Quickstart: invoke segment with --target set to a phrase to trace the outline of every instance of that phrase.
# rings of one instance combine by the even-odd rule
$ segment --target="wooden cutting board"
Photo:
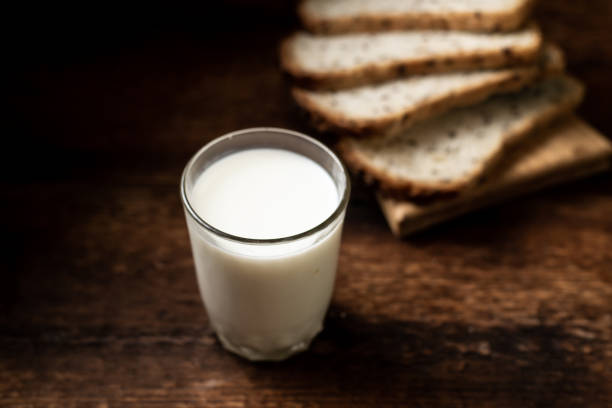
[[[583,177],[609,168],[612,163],[612,144],[609,140],[579,118],[572,117],[545,131],[529,142],[518,145],[508,154],[508,158],[494,170],[489,175],[481,184],[455,197],[426,204],[418,204],[407,201],[400,201],[379,196],[378,200],[390,227],[394,235],[403,237],[449,219],[497,202],[551,185]]]

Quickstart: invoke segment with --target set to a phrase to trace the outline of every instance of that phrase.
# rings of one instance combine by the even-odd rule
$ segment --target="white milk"
[[[200,290],[212,325],[225,347],[251,359],[281,359],[308,347],[309,341],[322,329],[322,321],[329,304],[334,283],[343,217],[343,213],[325,229],[299,240],[276,244],[245,244],[214,235],[187,217]],[[189,201],[199,217],[218,230],[245,238],[268,239],[285,237],[305,232],[326,220],[337,209],[340,199],[334,181],[322,167],[310,159],[287,150],[260,148],[233,153],[220,159],[205,169],[194,184]]]
[[[327,172],[319,165],[307,157],[286,150],[262,148],[241,151],[225,157],[209,166],[196,182],[192,192],[192,207],[203,219],[216,228],[230,234],[246,238],[266,239],[287,237],[306,231],[318,225],[331,215],[337,206],[339,199],[334,182]]]

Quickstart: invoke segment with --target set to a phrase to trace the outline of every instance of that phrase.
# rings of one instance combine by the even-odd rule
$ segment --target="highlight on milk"
[[[296,132],[273,128],[256,128],[232,133],[217,139],[201,149],[186,166],[181,183],[181,191],[193,253],[200,292],[212,326],[225,348],[251,360],[280,360],[305,349],[320,330],[332,295],[335,279],[343,220],[350,191],[350,183],[344,166],[328,148],[315,140]]]

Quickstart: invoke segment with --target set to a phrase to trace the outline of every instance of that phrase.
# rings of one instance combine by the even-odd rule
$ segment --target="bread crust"
[[[435,198],[441,196],[449,196],[456,195],[479,181],[504,155],[505,150],[525,137],[535,130],[547,125],[557,118],[571,112],[581,101],[584,95],[584,87],[578,80],[565,76],[561,76],[573,85],[576,91],[558,104],[512,132],[507,134],[502,143],[477,167],[469,174],[456,180],[447,183],[437,182],[421,182],[393,177],[381,169],[371,165],[367,158],[356,148],[350,137],[344,137],[339,140],[336,147],[349,168],[359,176],[363,178],[366,183],[373,186],[384,196],[407,200],[419,200]]]
[[[437,58],[423,57],[366,65],[360,67],[329,72],[312,72],[300,66],[295,59],[291,50],[292,41],[299,33],[295,33],[282,41],[280,48],[280,60],[282,69],[294,79],[298,86],[309,89],[326,90],[337,90],[375,83],[404,76],[424,74],[501,68],[535,64],[540,52],[542,44],[542,38],[540,30],[534,24],[529,27],[535,34],[533,43],[526,46],[512,46],[501,49],[483,50],[478,52],[458,54],[451,56]]]
[[[303,24],[309,31],[319,34],[334,34],[364,32],[375,32],[392,30],[427,29],[456,30],[482,32],[507,32],[516,30],[522,26],[528,18],[536,0],[524,0],[519,7],[504,12],[484,13],[477,11],[472,12],[439,14],[420,12],[384,14],[360,14],[353,17],[331,18],[319,17],[308,12],[305,6],[306,1],[302,0],[298,6],[298,14]]]
[[[375,119],[357,119],[319,105],[311,95],[310,91],[295,87],[291,90],[293,97],[297,104],[308,112],[312,124],[318,131],[350,135],[354,137],[386,137],[394,135],[408,128],[415,123],[443,113],[453,108],[475,104],[494,94],[516,91],[532,82],[543,75],[562,72],[564,68],[564,60],[562,51],[555,44],[547,44],[540,59],[539,65],[495,71],[495,76],[491,77],[486,81],[466,87],[461,91],[442,95],[435,99],[430,99],[403,111],[386,115]]]
[[[452,108],[475,104],[495,93],[509,92],[517,90],[528,84],[537,78],[539,71],[537,67],[527,67],[501,71],[485,82],[471,86],[467,86],[462,91],[441,96],[437,98],[424,101],[421,105],[412,107],[397,114],[391,114],[375,119],[357,119],[348,117],[343,114],[325,109],[312,100],[307,91],[297,88],[292,88],[292,94],[297,104],[309,112],[312,124],[318,131],[342,134],[349,134],[355,137],[383,137],[392,136],[408,128],[415,123],[443,113]]]

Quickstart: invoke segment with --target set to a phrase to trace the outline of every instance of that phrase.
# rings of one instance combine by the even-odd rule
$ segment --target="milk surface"
[[[221,237],[204,228],[187,214],[187,219],[200,291],[212,326],[226,348],[252,360],[279,360],[307,348],[311,340],[322,328],[322,323],[332,295],[336,271],[344,212],[323,229],[298,240],[273,244],[248,244]],[[195,212],[209,224],[224,232],[246,238],[273,238],[286,237],[304,232],[322,223],[336,210],[340,200],[334,181],[322,167],[308,158],[286,150],[257,148],[233,153],[218,160],[204,170],[195,183],[189,199]]]
[[[233,153],[215,162],[207,168],[197,180],[192,191],[191,203],[197,214],[212,226],[224,232],[245,238],[267,239],[291,236],[308,230],[320,224],[333,213],[339,202],[337,190],[331,177],[322,167],[307,157],[286,150],[266,148],[258,148]]]

